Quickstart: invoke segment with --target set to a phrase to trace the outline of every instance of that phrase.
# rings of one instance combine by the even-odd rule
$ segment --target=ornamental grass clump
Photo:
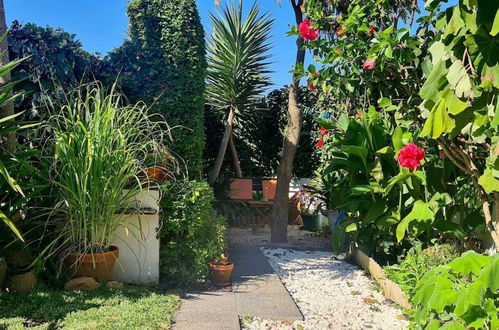
[[[63,106],[59,113],[52,116],[48,122],[49,130],[53,132],[54,139],[52,180],[60,201],[54,208],[58,221],[58,239],[52,243],[52,247],[62,248],[63,256],[73,253],[91,254],[104,252],[109,249],[113,233],[122,223],[121,218],[114,215],[128,208],[127,202],[142,189],[142,181],[137,174],[144,171],[144,160],[148,151],[155,148],[161,141],[161,122],[154,122],[143,104],[125,105],[122,96],[115,91],[114,85],[109,93],[99,84],[94,83],[81,87],[69,96],[67,105]]]

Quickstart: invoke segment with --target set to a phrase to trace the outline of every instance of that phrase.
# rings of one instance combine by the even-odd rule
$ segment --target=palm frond
[[[224,7],[219,17],[212,14],[211,19],[213,27],[213,32],[209,39],[208,48],[207,100],[210,105],[222,110],[231,108],[239,112],[247,111],[266,88],[271,85],[269,75],[271,62],[269,62],[271,45],[271,31],[274,21],[269,12],[260,14],[260,8],[255,2],[244,19],[243,14],[242,1],[237,6],[233,3]]]

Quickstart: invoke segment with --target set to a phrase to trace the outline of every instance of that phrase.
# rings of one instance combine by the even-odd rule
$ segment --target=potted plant
[[[234,264],[228,260],[224,253],[214,263],[210,263],[209,267],[210,269],[212,279],[215,285],[224,287],[225,286],[229,286],[231,283],[231,278],[232,272],[234,268]]]
[[[129,203],[142,189],[143,180],[136,174],[143,171],[143,151],[148,150],[156,143],[154,139],[159,130],[159,123],[153,123],[144,106],[137,105],[123,106],[124,99],[112,89],[108,94],[98,83],[85,85],[69,96],[68,104],[48,120],[48,128],[54,133],[55,143],[53,147],[53,174],[51,179],[60,199],[54,210],[57,215],[57,226],[60,230],[57,239],[51,244],[60,252],[67,270],[75,277],[92,277],[98,280],[110,280],[120,250],[111,244],[115,230],[124,224],[122,218],[115,215],[129,208]]]
[[[300,204],[300,213],[303,223],[303,229],[315,232],[321,230],[323,220],[323,216],[320,211],[321,211],[322,202],[319,197],[310,193],[305,189],[301,189],[299,194]]]
[[[152,146],[153,149],[148,152],[145,162],[146,166],[145,171],[140,175],[147,178],[147,184],[161,184],[165,182],[174,178],[175,174],[175,169],[178,169],[178,165],[176,161],[166,146],[159,144]]]

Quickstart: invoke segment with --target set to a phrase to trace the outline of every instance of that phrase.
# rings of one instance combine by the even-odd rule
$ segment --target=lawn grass
[[[33,329],[169,329],[171,325],[174,311],[178,308],[180,301],[178,295],[158,290],[128,286],[121,290],[111,289],[104,286],[98,290],[89,292],[74,292],[40,289],[25,295],[19,295],[0,293],[0,329],[22,329],[28,327]]]

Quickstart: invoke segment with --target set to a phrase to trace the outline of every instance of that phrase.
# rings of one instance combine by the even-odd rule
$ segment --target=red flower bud
[[[376,66],[376,59],[366,59],[363,65],[363,69],[367,71],[368,70],[373,70]]]
[[[376,32],[375,28],[372,26],[370,26],[369,29],[370,34],[375,34]]]
[[[311,83],[307,81],[307,84],[310,91],[316,91],[317,89],[317,87]]]
[[[323,147],[324,145],[324,139],[322,134],[319,140],[316,144],[317,148],[319,148],[319,149]]]
[[[329,133],[329,130],[325,129],[326,128],[321,127],[320,130],[321,135],[324,135]]]

